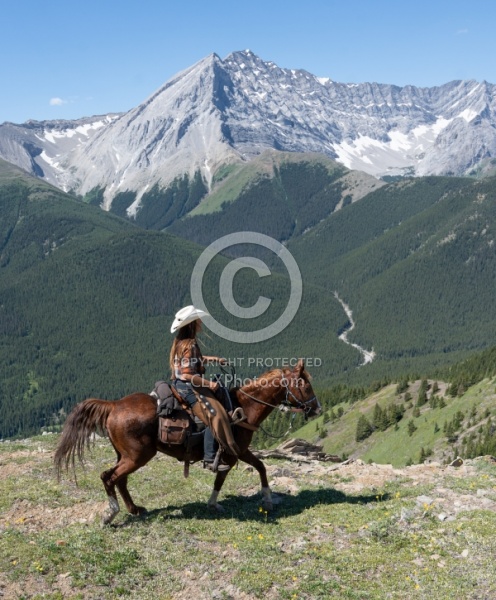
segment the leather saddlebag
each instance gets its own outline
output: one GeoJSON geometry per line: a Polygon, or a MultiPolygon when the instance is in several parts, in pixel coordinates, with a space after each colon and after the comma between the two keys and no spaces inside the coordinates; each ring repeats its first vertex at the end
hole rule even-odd
{"type": "Polygon", "coordinates": [[[159,417],[159,439],[163,444],[178,445],[184,444],[191,431],[191,422],[187,412],[183,410],[180,410],[167,417],[159,417]]]}

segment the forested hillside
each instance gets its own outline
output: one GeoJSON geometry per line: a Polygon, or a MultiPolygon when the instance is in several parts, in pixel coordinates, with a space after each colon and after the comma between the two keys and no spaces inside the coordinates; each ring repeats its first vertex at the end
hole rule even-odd
{"type": "MultiPolygon", "coordinates": [[[[174,313],[182,306],[191,302],[189,290],[191,273],[202,248],[172,235],[142,230],[126,221],[80,202],[3,164],[0,174],[0,209],[3,216],[0,264],[0,362],[2,366],[0,385],[0,438],[36,432],[41,426],[55,424],[77,402],[89,396],[116,398],[137,390],[150,391],[157,380],[168,376],[168,351],[172,337],[169,331],[174,313]]],[[[319,379],[330,377],[358,362],[358,354],[338,340],[335,332],[346,323],[346,316],[338,305],[328,298],[323,301],[319,290],[309,284],[305,289],[301,308],[291,325],[279,336],[256,346],[226,342],[213,334],[203,336],[204,350],[231,358],[240,376],[256,376],[273,364],[256,362],[268,357],[319,357],[324,365],[312,373],[319,379]]],[[[234,327],[233,317],[224,310],[219,298],[218,280],[226,261],[220,257],[213,261],[206,274],[204,294],[215,315],[234,327]]],[[[269,310],[254,327],[266,325],[284,309],[289,285],[286,277],[276,275],[271,278],[268,293],[274,299],[269,310]]],[[[235,295],[242,293],[247,305],[253,304],[261,293],[258,276],[247,270],[236,279],[235,295]]]]}
{"type": "Polygon", "coordinates": [[[496,255],[495,239],[496,225],[496,179],[490,179],[477,182],[465,179],[445,178],[423,178],[389,185],[331,216],[307,234],[291,242],[288,246],[302,268],[306,280],[320,285],[330,293],[335,290],[352,309],[357,325],[349,339],[375,351],[377,356],[375,364],[385,374],[399,361],[409,370],[460,358],[464,352],[491,346],[496,340],[496,255]]]}
{"type": "Polygon", "coordinates": [[[190,213],[170,226],[167,230],[206,246],[218,237],[241,229],[263,233],[281,241],[299,236],[335,211],[383,184],[369,176],[352,172],[335,162],[318,155],[312,155],[266,152],[247,165],[225,168],[217,174],[216,185],[210,195],[190,213]]]}
{"type": "MultiPolygon", "coordinates": [[[[230,357],[240,377],[255,377],[284,359],[307,358],[316,387],[325,395],[334,384],[345,383],[359,389],[408,373],[421,377],[437,366],[450,365],[474,351],[495,345],[496,333],[494,230],[495,224],[495,179],[422,178],[385,185],[356,201],[370,181],[352,183],[340,170],[310,159],[305,161],[270,163],[271,178],[258,174],[249,185],[246,173],[232,171],[222,202],[213,195],[199,204],[196,216],[177,222],[177,234],[202,235],[205,242],[231,231],[260,230],[279,239],[289,238],[288,245],[304,277],[302,302],[291,324],[277,336],[258,344],[233,343],[206,330],[203,340],[205,352],[230,357]],[[348,340],[376,353],[373,362],[362,367],[361,352],[337,337],[351,325],[334,291],[350,306],[355,324],[348,340]]],[[[172,337],[169,331],[174,312],[191,301],[190,276],[203,247],[168,232],[147,231],[127,220],[69,196],[3,163],[0,167],[0,360],[2,365],[0,437],[23,435],[59,421],[74,403],[89,396],[115,398],[137,390],[149,391],[156,380],[168,376],[167,355],[172,337]]],[[[272,269],[272,277],[261,277],[252,269],[241,269],[234,279],[233,297],[244,307],[253,306],[261,295],[271,299],[269,309],[255,320],[241,320],[228,313],[219,292],[219,279],[229,259],[219,256],[211,261],[201,284],[207,307],[219,321],[237,331],[260,329],[275,321],[285,309],[290,288],[288,275],[271,251],[260,255],[272,269]]],[[[179,185],[176,208],[185,207],[190,197],[179,185]]]]}

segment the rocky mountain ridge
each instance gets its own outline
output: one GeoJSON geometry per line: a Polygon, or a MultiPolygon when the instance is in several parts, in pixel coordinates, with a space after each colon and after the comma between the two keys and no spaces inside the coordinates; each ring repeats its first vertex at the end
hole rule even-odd
{"type": "Polygon", "coordinates": [[[121,192],[133,191],[137,197],[127,212],[132,215],[139,209],[141,197],[155,186],[166,189],[174,179],[200,172],[208,190],[213,187],[215,173],[220,166],[249,160],[268,149],[296,152],[315,152],[327,155],[348,167],[379,177],[388,175],[473,174],[488,167],[496,153],[495,85],[477,81],[455,81],[433,88],[402,87],[375,83],[348,84],[317,77],[303,70],[281,68],[272,62],[266,62],[250,51],[234,52],[224,59],[212,54],[172,78],[140,105],[124,114],[88,118],[67,122],[55,121],[0,124],[0,156],[66,191],[71,190],[84,196],[94,189],[103,191],[103,207],[109,209],[114,198],[121,192]]]}

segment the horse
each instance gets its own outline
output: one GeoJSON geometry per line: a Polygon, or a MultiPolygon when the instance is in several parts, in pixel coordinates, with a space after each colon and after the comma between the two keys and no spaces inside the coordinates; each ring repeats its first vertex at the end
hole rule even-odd
{"type": "MultiPolygon", "coordinates": [[[[97,432],[106,432],[117,454],[117,461],[114,467],[101,473],[101,477],[109,502],[108,508],[103,515],[103,524],[107,525],[111,523],[120,510],[116,492],[117,487],[129,513],[136,515],[146,514],[146,509],[135,504],[127,488],[128,476],[146,464],[160,451],[180,461],[200,462],[203,457],[203,443],[189,450],[183,445],[167,445],[158,440],[158,421],[156,399],[147,394],[137,392],[115,401],[90,398],[78,403],[67,417],[54,457],[55,468],[59,480],[63,469],[75,468],[76,458],[84,464],[84,449],[90,446],[92,435],[97,432]]],[[[277,406],[285,405],[291,410],[303,412],[306,417],[320,415],[321,407],[312,388],[303,360],[299,360],[294,369],[285,368],[271,370],[239,387],[232,388],[229,392],[233,404],[242,408],[245,420],[233,426],[233,436],[239,448],[238,456],[224,453],[223,460],[232,468],[238,459],[254,467],[259,472],[262,494],[262,506],[267,511],[273,509],[273,501],[264,464],[249,448],[253,435],[260,425],[277,406]]],[[[223,507],[216,501],[229,470],[216,472],[213,490],[207,504],[209,509],[221,512],[223,507]]]]}

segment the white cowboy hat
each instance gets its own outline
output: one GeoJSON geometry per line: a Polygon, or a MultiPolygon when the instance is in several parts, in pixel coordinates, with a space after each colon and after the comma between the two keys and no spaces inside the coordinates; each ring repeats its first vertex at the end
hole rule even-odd
{"type": "Polygon", "coordinates": [[[200,319],[205,316],[209,316],[210,314],[200,309],[195,308],[192,304],[181,309],[176,313],[175,318],[171,327],[171,333],[175,332],[182,327],[188,324],[197,319],[200,319]]]}

